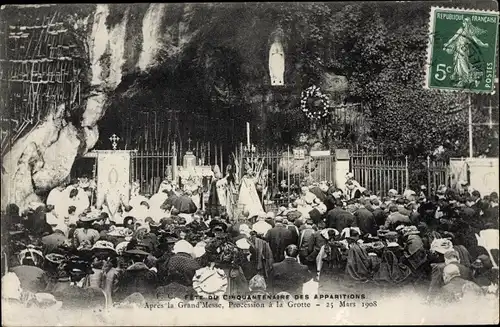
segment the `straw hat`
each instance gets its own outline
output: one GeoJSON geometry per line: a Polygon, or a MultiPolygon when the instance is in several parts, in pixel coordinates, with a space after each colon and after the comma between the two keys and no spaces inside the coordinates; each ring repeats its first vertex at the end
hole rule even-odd
{"type": "Polygon", "coordinates": [[[223,269],[212,269],[208,267],[204,267],[197,270],[193,279],[193,287],[196,292],[199,296],[209,297],[210,295],[215,296],[222,296],[226,292],[227,288],[228,279],[223,269]]]}
{"type": "Polygon", "coordinates": [[[407,226],[402,230],[403,236],[416,235],[420,234],[420,231],[418,230],[416,226],[407,226]]]}
{"type": "Polygon", "coordinates": [[[176,254],[179,253],[186,253],[191,255],[194,251],[194,247],[188,242],[184,240],[180,240],[174,244],[173,250],[172,252],[176,254]]]}
{"type": "Polygon", "coordinates": [[[195,258],[198,258],[204,255],[206,251],[205,249],[206,245],[207,244],[203,241],[201,241],[197,243],[193,249],[193,254],[195,258]]]}
{"type": "Polygon", "coordinates": [[[430,251],[433,252],[437,252],[443,254],[449,251],[453,251],[453,246],[452,242],[448,239],[444,239],[442,238],[440,239],[434,239],[431,244],[430,251]]]}
{"type": "Polygon", "coordinates": [[[91,214],[93,213],[90,213],[86,214],[82,214],[79,216],[79,220],[82,222],[89,222],[98,220],[102,219],[98,216],[100,215],[91,214]]]}
{"type": "Polygon", "coordinates": [[[65,257],[64,255],[55,253],[50,253],[45,256],[45,258],[46,260],[52,263],[56,264],[60,264],[64,261],[65,257]]]}
{"type": "Polygon", "coordinates": [[[115,250],[118,255],[122,255],[124,252],[126,248],[129,243],[128,241],[124,241],[116,245],[116,246],[115,250]]]}
{"type": "Polygon", "coordinates": [[[116,253],[116,251],[112,243],[108,241],[103,240],[99,240],[93,245],[92,249],[93,251],[97,250],[101,251],[103,250],[110,251],[116,253]]]}
{"type": "Polygon", "coordinates": [[[236,242],[236,246],[240,249],[242,250],[246,250],[250,249],[250,244],[247,240],[246,238],[242,238],[237,241],[236,242]]]}
{"type": "Polygon", "coordinates": [[[394,189],[390,189],[388,192],[389,197],[390,196],[394,196],[398,195],[398,191],[394,189]]]}
{"type": "Polygon", "coordinates": [[[250,227],[249,226],[245,224],[242,224],[239,226],[239,230],[240,234],[249,235],[250,235],[251,231],[250,227]]]}

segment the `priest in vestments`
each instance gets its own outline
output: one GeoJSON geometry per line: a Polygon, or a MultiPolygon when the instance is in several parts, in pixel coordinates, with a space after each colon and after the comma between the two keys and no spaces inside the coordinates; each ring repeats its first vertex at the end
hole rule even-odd
{"type": "Polygon", "coordinates": [[[208,203],[207,208],[209,213],[211,217],[219,216],[220,214],[221,204],[217,190],[217,182],[222,179],[222,174],[218,166],[214,166],[214,178],[211,183],[210,186],[208,203]]]}
{"type": "Polygon", "coordinates": [[[192,195],[191,191],[187,190],[180,196],[179,196],[174,200],[173,205],[180,213],[188,214],[192,214],[196,212],[197,210],[197,206],[193,201],[191,197],[192,195]]]}
{"type": "Polygon", "coordinates": [[[238,202],[238,206],[242,207],[243,211],[249,211],[249,217],[257,216],[260,212],[264,211],[262,204],[256,189],[256,183],[255,178],[251,176],[251,173],[247,173],[241,180],[240,192],[238,202]]]}
{"type": "Polygon", "coordinates": [[[69,206],[67,202],[67,194],[65,191],[65,185],[59,185],[50,191],[46,201],[46,205],[50,205],[54,206],[53,213],[57,218],[63,219],[66,214],[67,214],[69,206]]]}
{"type": "Polygon", "coordinates": [[[148,198],[140,194],[140,188],[139,183],[135,182],[131,184],[130,199],[128,203],[128,204],[134,208],[138,208],[142,202],[146,201],[147,202],[148,202],[148,198]]]}
{"type": "MultiPolygon", "coordinates": [[[[89,200],[86,193],[83,191],[78,189],[78,188],[71,186],[68,193],[65,193],[69,196],[66,199],[66,203],[68,207],[73,205],[76,209],[75,213],[78,215],[82,214],[85,210],[89,208],[90,204],[89,200]]],[[[67,207],[66,210],[67,212],[67,207]]]]}

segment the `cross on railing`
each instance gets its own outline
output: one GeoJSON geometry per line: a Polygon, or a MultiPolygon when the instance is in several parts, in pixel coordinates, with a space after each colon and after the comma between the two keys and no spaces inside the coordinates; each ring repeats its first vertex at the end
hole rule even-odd
{"type": "Polygon", "coordinates": [[[117,142],[121,139],[115,134],[113,134],[109,139],[112,143],[113,150],[116,150],[117,146],[117,142]]]}

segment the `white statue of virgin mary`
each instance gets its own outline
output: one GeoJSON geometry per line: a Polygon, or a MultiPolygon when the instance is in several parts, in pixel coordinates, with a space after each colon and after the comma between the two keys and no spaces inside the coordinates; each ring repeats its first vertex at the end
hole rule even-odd
{"type": "Polygon", "coordinates": [[[284,80],[285,60],[283,44],[283,30],[279,27],[273,34],[271,38],[272,42],[269,53],[269,69],[271,81],[271,85],[276,86],[280,86],[284,85],[284,80]]]}

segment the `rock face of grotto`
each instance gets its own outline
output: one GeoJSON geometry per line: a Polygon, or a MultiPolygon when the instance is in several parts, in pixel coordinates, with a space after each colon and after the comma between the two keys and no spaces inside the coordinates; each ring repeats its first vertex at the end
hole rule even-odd
{"type": "MultiPolygon", "coordinates": [[[[187,107],[224,107],[244,127],[244,121],[251,120],[258,139],[266,129],[275,130],[276,119],[270,123],[267,113],[287,110],[287,106],[296,106],[300,90],[306,83],[298,72],[303,65],[300,61],[287,55],[285,63],[285,87],[277,91],[269,86],[268,59],[270,36],[277,27],[275,14],[269,9],[279,7],[205,4],[156,4],[96,5],[59,5],[40,8],[4,7],[0,10],[4,32],[8,34],[10,26],[36,26],[42,17],[50,17],[56,13],[67,29],[82,41],[78,49],[85,59],[79,78],[83,86],[81,105],[75,110],[71,99],[57,103],[45,109],[41,119],[20,135],[2,154],[1,204],[3,210],[8,203],[16,202],[23,210],[31,201],[42,201],[50,190],[67,179],[75,159],[96,147],[105,117],[118,117],[128,110],[150,110],[161,113],[163,103],[168,102],[182,112],[187,107]],[[218,102],[213,104],[214,95],[218,102]]],[[[231,133],[244,137],[244,133],[238,128],[231,133]]],[[[299,119],[291,129],[301,126],[299,119]]],[[[285,52],[293,50],[285,45],[285,52]]]]}

